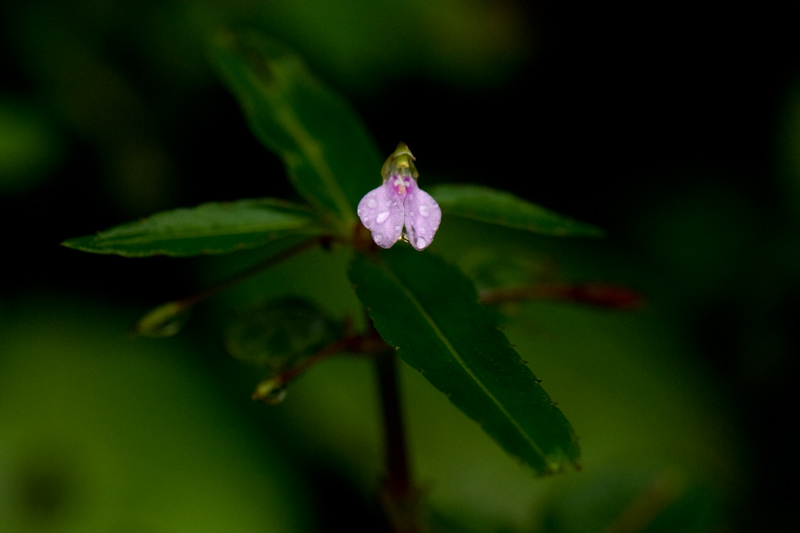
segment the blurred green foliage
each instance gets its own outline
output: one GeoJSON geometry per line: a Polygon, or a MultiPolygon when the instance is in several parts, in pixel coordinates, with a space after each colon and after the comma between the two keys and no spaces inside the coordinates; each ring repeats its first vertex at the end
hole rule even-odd
{"type": "Polygon", "coordinates": [[[51,295],[31,298],[0,318],[0,406],[0,531],[30,532],[39,531],[79,532],[106,531],[298,531],[308,529],[313,522],[305,507],[308,494],[298,474],[242,414],[236,412],[217,384],[193,357],[190,343],[131,340],[120,336],[131,314],[115,307],[51,295]]]}
{"type": "Polygon", "coordinates": [[[63,139],[54,126],[40,111],[31,106],[3,98],[0,102],[0,193],[11,194],[23,192],[48,177],[62,160],[64,153],[63,139]]]}

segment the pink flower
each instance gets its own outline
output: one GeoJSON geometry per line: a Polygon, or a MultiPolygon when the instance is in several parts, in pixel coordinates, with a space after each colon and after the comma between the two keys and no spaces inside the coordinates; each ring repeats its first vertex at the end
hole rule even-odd
{"type": "Polygon", "coordinates": [[[399,240],[407,240],[415,249],[420,251],[430,245],[441,221],[441,209],[432,197],[417,186],[418,174],[414,165],[414,158],[405,143],[400,143],[395,151],[383,165],[382,173],[384,177],[383,184],[365,195],[359,203],[357,213],[365,227],[371,231],[374,242],[384,248],[390,248],[399,240]]]}

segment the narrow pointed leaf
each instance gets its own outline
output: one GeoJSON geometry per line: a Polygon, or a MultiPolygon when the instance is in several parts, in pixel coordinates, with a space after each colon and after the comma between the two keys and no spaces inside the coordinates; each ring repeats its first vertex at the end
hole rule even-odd
{"type": "Polygon", "coordinates": [[[130,257],[140,257],[157,255],[182,256],[226,253],[262,245],[274,239],[288,236],[317,235],[325,231],[313,212],[304,207],[273,199],[254,199],[225,203],[208,203],[192,208],[178,209],[157,214],[143,220],[116,226],[94,235],[70,239],[64,242],[64,246],[88,252],[103,254],[114,254],[130,257]]]}
{"type": "Polygon", "coordinates": [[[534,204],[507,192],[483,186],[446,184],[432,187],[428,191],[436,200],[444,213],[474,219],[482,222],[554,236],[602,237],[604,232],[600,229],[571,219],[534,204]]]}
{"type": "Polygon", "coordinates": [[[355,223],[355,208],[362,195],[380,183],[381,158],[374,143],[356,114],[342,99],[327,88],[310,73],[300,58],[281,45],[256,34],[223,32],[216,40],[213,50],[214,59],[223,79],[239,101],[252,129],[262,143],[282,158],[294,187],[312,205],[331,214],[347,226],[355,223]]]}
{"type": "Polygon", "coordinates": [[[470,281],[456,268],[431,254],[405,249],[385,250],[377,260],[361,254],[354,258],[349,275],[378,332],[390,344],[396,347],[401,358],[418,370],[437,388],[447,395],[456,406],[476,422],[510,454],[519,458],[541,475],[558,471],[577,458],[579,451],[571,426],[561,412],[554,406],[534,375],[498,329],[489,311],[478,303],[476,292],[470,281]]]}

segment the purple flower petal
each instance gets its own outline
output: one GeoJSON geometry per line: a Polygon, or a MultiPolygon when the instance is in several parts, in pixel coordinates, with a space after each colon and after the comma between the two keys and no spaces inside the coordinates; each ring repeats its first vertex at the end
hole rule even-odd
{"type": "Polygon", "coordinates": [[[405,201],[405,226],[408,240],[415,249],[420,251],[430,245],[441,222],[441,210],[437,203],[429,194],[418,188],[412,179],[412,184],[407,187],[407,193],[405,201]]]}
{"type": "Polygon", "coordinates": [[[374,242],[384,248],[389,248],[403,236],[416,250],[421,251],[430,245],[441,221],[441,211],[436,201],[428,194],[418,188],[416,180],[418,173],[414,164],[415,159],[406,145],[402,141],[380,169],[385,182],[381,186],[367,193],[358,204],[357,213],[365,227],[371,231],[374,242]]]}
{"type": "Polygon", "coordinates": [[[371,231],[374,242],[384,248],[390,248],[401,238],[404,221],[404,213],[403,200],[405,195],[399,195],[397,189],[391,185],[391,180],[387,180],[384,184],[366,194],[358,204],[357,213],[365,227],[371,231]]]}

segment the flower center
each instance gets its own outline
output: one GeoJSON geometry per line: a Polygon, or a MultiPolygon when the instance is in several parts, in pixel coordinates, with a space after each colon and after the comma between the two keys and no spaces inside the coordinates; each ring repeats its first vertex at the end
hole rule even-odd
{"type": "Polygon", "coordinates": [[[407,187],[407,184],[404,178],[398,176],[393,179],[392,184],[395,190],[398,195],[405,195],[407,187]]]}

